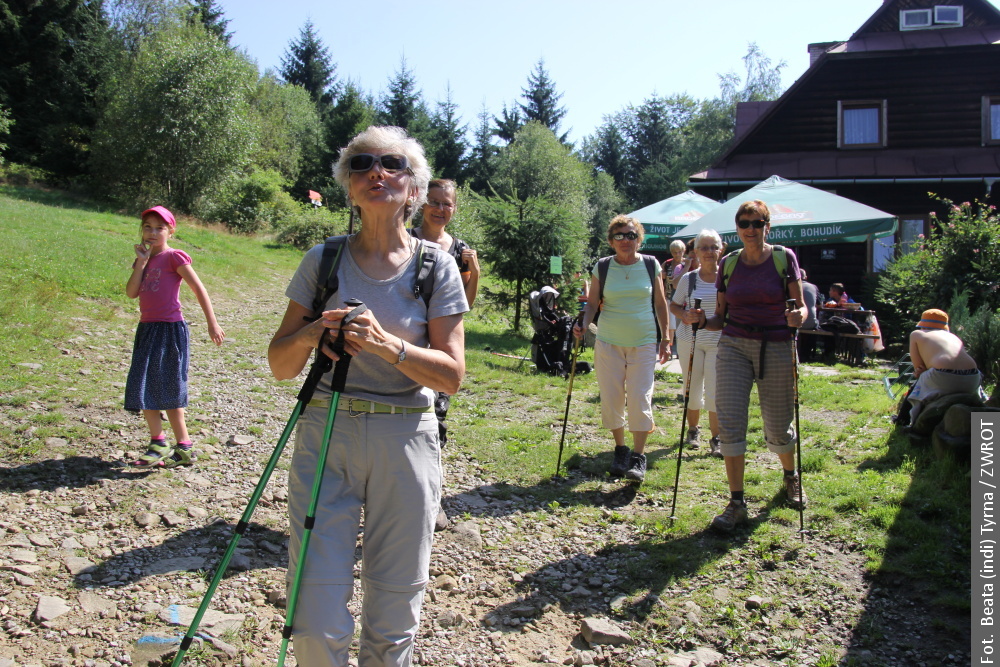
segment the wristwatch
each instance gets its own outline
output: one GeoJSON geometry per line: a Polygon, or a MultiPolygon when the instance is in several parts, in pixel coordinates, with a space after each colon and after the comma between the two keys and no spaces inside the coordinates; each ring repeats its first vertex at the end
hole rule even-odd
{"type": "Polygon", "coordinates": [[[405,340],[400,337],[401,349],[398,356],[398,360],[390,365],[394,366],[398,365],[406,359],[406,355],[405,340]]]}

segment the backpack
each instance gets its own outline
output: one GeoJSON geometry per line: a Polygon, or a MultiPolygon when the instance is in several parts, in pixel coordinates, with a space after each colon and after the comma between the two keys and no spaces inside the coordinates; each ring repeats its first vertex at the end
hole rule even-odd
{"type": "Polygon", "coordinates": [[[860,327],[853,321],[839,315],[833,315],[820,324],[821,329],[837,334],[861,334],[860,327]]]}
{"type": "MultiPolygon", "coordinates": [[[[327,302],[339,289],[338,271],[343,251],[348,237],[344,235],[327,237],[324,244],[316,285],[316,291],[312,305],[312,317],[305,318],[309,321],[314,321],[320,317],[327,302]]],[[[418,238],[420,267],[413,288],[414,298],[422,298],[427,306],[433,290],[434,280],[435,253],[427,252],[427,245],[418,238]]]]}
{"type": "MultiPolygon", "coordinates": [[[[453,236],[453,242],[447,253],[453,257],[458,265],[460,273],[466,273],[470,270],[467,262],[463,262],[462,257],[463,250],[471,247],[465,241],[453,236]]],[[[420,239],[417,235],[417,228],[410,228],[408,231],[411,236],[420,239]]]]}
{"type": "MultiPolygon", "coordinates": [[[[785,280],[785,291],[787,297],[788,291],[788,283],[797,280],[788,274],[788,259],[785,247],[780,245],[772,245],[772,259],[779,275],[784,276],[785,280]]],[[[728,282],[736,267],[743,248],[740,248],[722,258],[722,265],[723,275],[722,286],[718,291],[725,292],[727,288],[728,282]]]]}
{"type": "MultiPolygon", "coordinates": [[[[651,303],[656,331],[656,339],[658,344],[661,339],[661,330],[656,316],[655,305],[655,291],[656,269],[658,265],[656,258],[648,255],[640,254],[650,279],[650,282],[653,287],[651,298],[651,303]]],[[[602,257],[597,263],[598,275],[599,282],[598,301],[599,306],[603,299],[603,291],[611,261],[614,256],[602,257]]],[[[594,322],[596,322],[600,313],[599,309],[596,316],[595,314],[594,322]]]]}

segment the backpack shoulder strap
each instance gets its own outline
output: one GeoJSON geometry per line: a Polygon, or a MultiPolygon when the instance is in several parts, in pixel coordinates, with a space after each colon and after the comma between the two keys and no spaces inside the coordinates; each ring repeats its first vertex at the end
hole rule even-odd
{"type": "Polygon", "coordinates": [[[689,307],[691,303],[691,299],[696,283],[697,270],[688,273],[688,285],[687,296],[685,305],[689,307]]]}
{"type": "Polygon", "coordinates": [[[418,240],[419,248],[419,267],[413,290],[414,298],[423,298],[425,306],[429,305],[429,301],[433,290],[434,282],[434,270],[436,262],[436,254],[428,251],[428,247],[422,240],[418,240]]]}
{"type": "Polygon", "coordinates": [[[327,302],[339,289],[338,271],[342,256],[343,249],[346,244],[347,235],[330,236],[325,240],[316,283],[316,290],[312,305],[312,316],[306,319],[313,322],[320,317],[327,302]]]}
{"type": "Polygon", "coordinates": [[[739,260],[739,257],[742,251],[742,247],[724,256],[722,262],[723,275],[722,286],[719,291],[724,293],[727,290],[728,282],[734,271],[739,260]]]}
{"type": "Polygon", "coordinates": [[[781,245],[772,245],[772,256],[776,270],[781,277],[782,275],[786,295],[786,299],[789,294],[789,283],[794,280],[789,273],[789,265],[787,252],[785,247],[781,245]]]}
{"type": "Polygon", "coordinates": [[[603,293],[612,257],[608,256],[599,259],[597,264],[598,272],[599,291],[598,294],[598,304],[603,300],[603,293]]]}

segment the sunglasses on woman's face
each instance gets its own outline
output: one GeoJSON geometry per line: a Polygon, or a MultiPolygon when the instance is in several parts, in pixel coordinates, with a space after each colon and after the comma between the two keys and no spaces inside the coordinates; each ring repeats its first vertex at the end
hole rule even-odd
{"type": "Polygon", "coordinates": [[[637,240],[639,236],[637,232],[627,232],[625,233],[616,233],[612,235],[612,239],[616,241],[620,241],[626,239],[632,241],[637,240]]]}
{"type": "Polygon", "coordinates": [[[737,221],[738,228],[743,229],[747,229],[752,225],[754,229],[761,229],[765,227],[768,222],[762,219],[750,220],[741,219],[737,221]]]}
{"type": "Polygon", "coordinates": [[[405,155],[397,154],[386,154],[378,156],[371,154],[362,153],[351,156],[348,166],[350,172],[354,173],[359,172],[366,172],[373,168],[377,160],[383,170],[390,173],[394,173],[408,169],[408,161],[405,155]]]}

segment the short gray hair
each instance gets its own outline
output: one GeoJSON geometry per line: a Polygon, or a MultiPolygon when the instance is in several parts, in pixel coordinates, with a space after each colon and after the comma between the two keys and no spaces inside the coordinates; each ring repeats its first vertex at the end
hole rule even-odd
{"type": "Polygon", "coordinates": [[[704,229],[699,233],[695,239],[694,246],[697,249],[701,240],[704,238],[710,238],[716,241],[720,249],[724,249],[724,245],[722,241],[721,237],[717,231],[713,229],[704,229]]]}
{"type": "Polygon", "coordinates": [[[350,160],[354,155],[376,151],[383,153],[399,153],[406,156],[409,165],[409,171],[417,192],[415,201],[405,209],[405,220],[410,220],[426,199],[431,173],[422,145],[402,128],[393,126],[371,126],[354,137],[340,152],[339,158],[333,169],[335,180],[343,187],[349,198],[350,171],[348,165],[350,160]]]}

